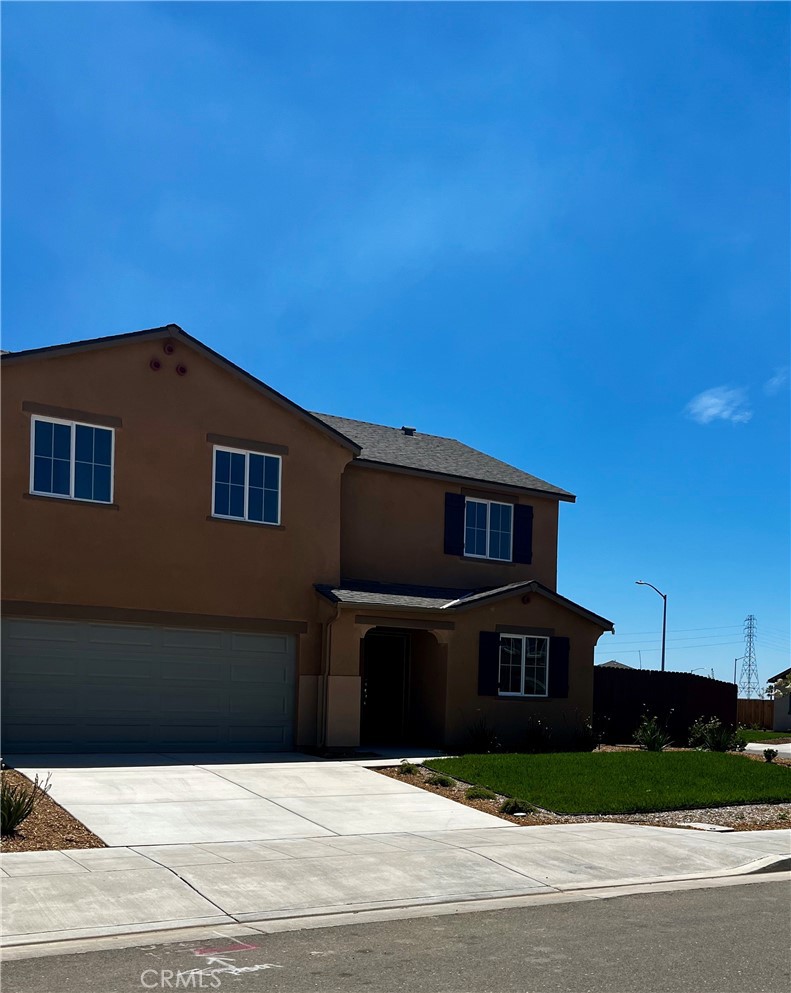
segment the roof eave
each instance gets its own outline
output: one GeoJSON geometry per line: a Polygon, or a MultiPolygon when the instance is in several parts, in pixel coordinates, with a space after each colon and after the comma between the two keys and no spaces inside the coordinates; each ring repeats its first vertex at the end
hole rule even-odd
{"type": "Polygon", "coordinates": [[[216,364],[228,368],[279,405],[288,409],[323,433],[348,449],[356,456],[362,451],[361,447],[349,438],[273,388],[194,337],[174,323],[161,327],[109,336],[7,353],[0,356],[3,363],[39,358],[49,354],[66,355],[79,351],[86,351],[126,344],[131,340],[157,340],[168,337],[182,338],[216,364]]]}
{"type": "Polygon", "coordinates": [[[546,490],[483,479],[479,477],[455,474],[405,466],[393,463],[357,457],[350,465],[362,468],[379,469],[412,475],[416,475],[456,483],[473,483],[481,487],[519,493],[527,493],[535,496],[573,503],[576,502],[576,496],[570,492],[558,489],[546,490]]]}
{"type": "Polygon", "coordinates": [[[527,592],[534,592],[581,616],[600,627],[605,631],[615,632],[614,622],[600,616],[552,590],[535,580],[529,580],[522,583],[511,585],[469,598],[451,602],[444,609],[455,611],[473,609],[480,605],[486,605],[527,592]]]}

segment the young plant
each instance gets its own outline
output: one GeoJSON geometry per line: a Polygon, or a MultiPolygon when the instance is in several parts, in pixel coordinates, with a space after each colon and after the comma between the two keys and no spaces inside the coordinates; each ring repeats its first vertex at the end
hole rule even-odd
{"type": "Polygon", "coordinates": [[[0,788],[0,834],[5,836],[13,833],[33,811],[38,798],[47,793],[50,787],[50,776],[42,783],[37,774],[31,784],[24,783],[10,784],[3,778],[0,788]]]}
{"type": "Polygon", "coordinates": [[[634,740],[643,750],[661,752],[671,744],[671,738],[656,717],[645,715],[634,734],[634,740]]]}
{"type": "Polygon", "coordinates": [[[477,786],[471,786],[466,790],[465,795],[466,799],[471,800],[492,800],[496,799],[496,794],[492,791],[483,787],[477,786]]]}
{"type": "Polygon", "coordinates": [[[509,798],[500,805],[500,812],[506,814],[512,815],[529,813],[532,809],[532,805],[524,801],[517,798],[509,798]]]}
{"type": "Polygon", "coordinates": [[[504,751],[495,729],[490,726],[484,716],[468,728],[462,750],[462,754],[489,754],[504,751]]]}
{"type": "Polygon", "coordinates": [[[440,774],[435,774],[427,777],[427,783],[432,786],[444,788],[450,788],[454,786],[454,780],[447,776],[440,774]]]}
{"type": "Polygon", "coordinates": [[[741,734],[715,717],[706,718],[701,716],[691,725],[689,735],[689,743],[691,747],[705,750],[722,752],[731,751],[743,751],[746,743],[741,734]]]}
{"type": "Polygon", "coordinates": [[[779,754],[777,749],[769,748],[763,749],[763,755],[766,762],[769,763],[773,762],[778,755],[779,754]]]}
{"type": "Polygon", "coordinates": [[[404,759],[397,768],[398,775],[414,775],[418,774],[418,766],[404,759]]]}

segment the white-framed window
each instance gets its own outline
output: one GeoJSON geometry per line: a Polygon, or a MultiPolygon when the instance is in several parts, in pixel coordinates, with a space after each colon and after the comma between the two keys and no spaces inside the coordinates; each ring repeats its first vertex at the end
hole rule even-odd
{"type": "Polygon", "coordinates": [[[512,561],[513,521],[513,505],[509,504],[467,497],[465,504],[465,530],[464,555],[506,561],[512,561]]]}
{"type": "Polygon", "coordinates": [[[30,491],[34,495],[103,503],[113,503],[114,429],[85,423],[33,416],[31,422],[30,491]]]}
{"type": "Polygon", "coordinates": [[[548,696],[548,673],[549,641],[548,637],[512,634],[502,634],[500,638],[499,651],[499,694],[506,696],[521,696],[544,697],[548,696]]]}
{"type": "Polygon", "coordinates": [[[252,522],[261,524],[276,525],[280,523],[281,485],[281,458],[278,456],[214,446],[213,455],[212,513],[214,517],[252,522]]]}

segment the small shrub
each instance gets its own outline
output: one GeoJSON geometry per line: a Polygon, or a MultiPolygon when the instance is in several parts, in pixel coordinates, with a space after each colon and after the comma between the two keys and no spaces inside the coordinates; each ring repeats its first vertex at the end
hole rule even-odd
{"type": "Polygon", "coordinates": [[[5,835],[13,833],[33,811],[39,796],[46,794],[50,787],[50,776],[42,783],[37,774],[32,783],[28,785],[24,783],[12,784],[3,779],[0,788],[0,834],[5,835]]]}
{"type": "Polygon", "coordinates": [[[634,735],[634,740],[643,750],[661,752],[671,744],[671,739],[664,727],[660,724],[657,718],[645,715],[637,729],[634,735]]]}
{"type": "Polygon", "coordinates": [[[413,763],[403,760],[397,768],[398,775],[416,775],[418,772],[418,766],[413,763]]]}
{"type": "Polygon", "coordinates": [[[500,812],[508,815],[523,814],[529,813],[532,809],[532,805],[524,801],[517,798],[509,798],[500,805],[500,812]]]}
{"type": "Polygon", "coordinates": [[[771,748],[767,748],[763,750],[763,755],[766,762],[769,763],[773,762],[778,755],[778,750],[771,748]]]}
{"type": "Polygon", "coordinates": [[[450,788],[454,786],[455,782],[452,778],[442,774],[432,774],[427,779],[427,783],[432,786],[444,788],[450,788]]]}
{"type": "Polygon", "coordinates": [[[715,717],[706,718],[701,716],[691,725],[689,735],[689,746],[705,750],[721,752],[732,751],[744,751],[746,743],[743,737],[738,732],[715,717]]]}
{"type": "Polygon", "coordinates": [[[470,726],[465,737],[462,754],[490,754],[503,751],[503,747],[496,732],[488,723],[484,717],[470,726]]]}
{"type": "Polygon", "coordinates": [[[521,732],[519,750],[522,752],[532,754],[543,753],[551,751],[551,744],[552,732],[549,726],[537,718],[529,718],[521,732]]]}
{"type": "Polygon", "coordinates": [[[492,791],[483,787],[477,786],[471,786],[466,790],[465,795],[466,799],[471,800],[492,800],[496,799],[496,794],[492,791]]]}

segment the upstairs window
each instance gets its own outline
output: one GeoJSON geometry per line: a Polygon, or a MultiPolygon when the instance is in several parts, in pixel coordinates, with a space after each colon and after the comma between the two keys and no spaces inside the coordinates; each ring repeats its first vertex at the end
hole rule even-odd
{"type": "Polygon", "coordinates": [[[465,506],[465,530],[464,555],[506,561],[512,561],[513,505],[471,498],[467,498],[465,506]]]}
{"type": "Polygon", "coordinates": [[[111,504],[113,493],[113,465],[114,431],[110,428],[98,427],[87,424],[34,417],[31,424],[31,471],[30,490],[32,494],[111,504]]]}
{"type": "Polygon", "coordinates": [[[281,457],[215,447],[214,452],[213,516],[263,524],[278,525],[280,520],[281,457]]]}

